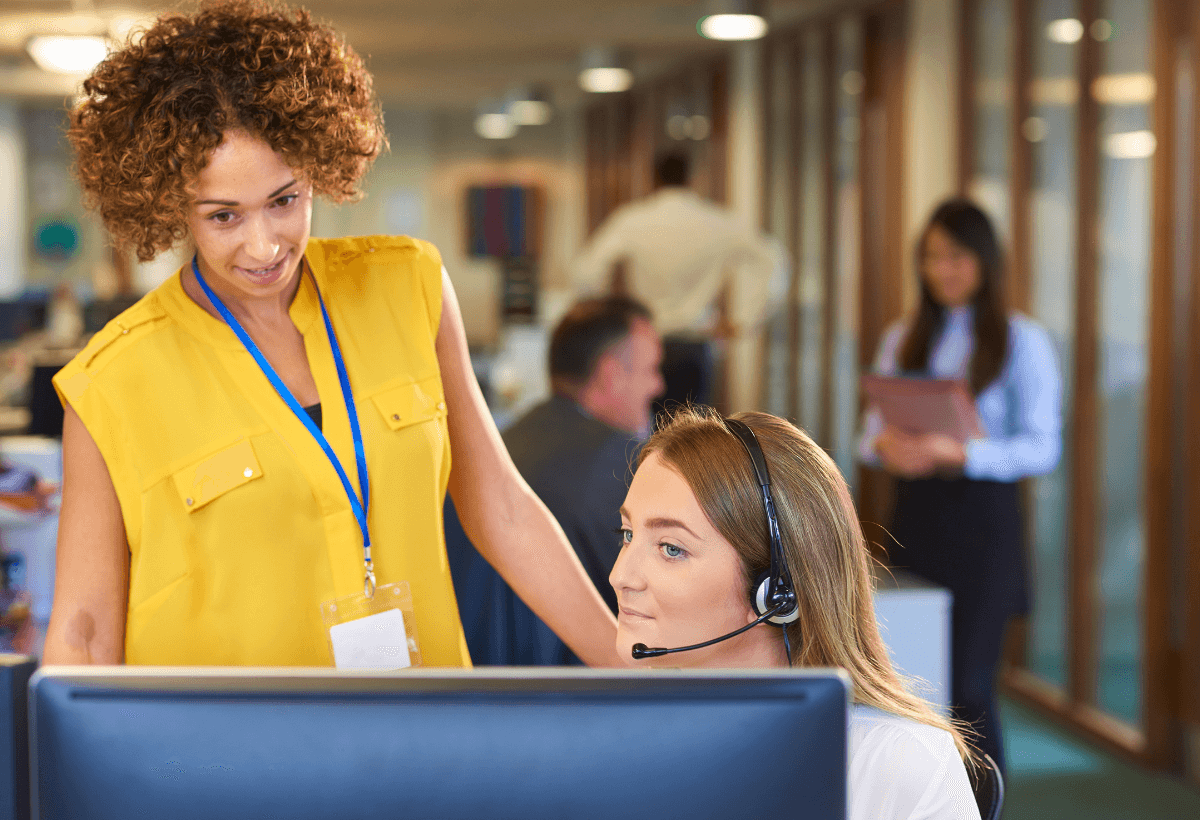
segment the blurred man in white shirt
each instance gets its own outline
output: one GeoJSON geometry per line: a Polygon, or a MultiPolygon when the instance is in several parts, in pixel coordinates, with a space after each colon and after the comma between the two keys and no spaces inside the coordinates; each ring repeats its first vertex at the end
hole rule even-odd
{"type": "Polygon", "coordinates": [[[741,335],[761,321],[771,303],[781,297],[787,267],[764,236],[740,222],[729,210],[702,198],[688,188],[690,166],[684,154],[672,153],[662,156],[655,165],[655,192],[647,198],[620,207],[603,223],[572,264],[570,274],[574,288],[584,296],[614,290],[614,266],[623,264],[623,291],[648,305],[664,338],[663,376],[667,386],[662,405],[688,401],[713,404],[712,354],[709,343],[715,338],[741,335]],[[725,297],[722,312],[715,308],[723,293],[725,297]]]}

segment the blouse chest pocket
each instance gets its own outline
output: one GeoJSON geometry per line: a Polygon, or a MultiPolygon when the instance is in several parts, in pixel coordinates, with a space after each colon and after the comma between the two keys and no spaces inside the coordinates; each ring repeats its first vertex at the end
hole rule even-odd
{"type": "Polygon", "coordinates": [[[173,480],[181,501],[188,512],[194,512],[230,491],[262,477],[263,473],[249,439],[242,439],[174,473],[173,480]]]}
{"type": "Polygon", "coordinates": [[[371,398],[390,430],[399,430],[423,422],[438,419],[444,419],[447,413],[442,384],[440,377],[434,376],[408,384],[384,389],[374,394],[371,398]]]}

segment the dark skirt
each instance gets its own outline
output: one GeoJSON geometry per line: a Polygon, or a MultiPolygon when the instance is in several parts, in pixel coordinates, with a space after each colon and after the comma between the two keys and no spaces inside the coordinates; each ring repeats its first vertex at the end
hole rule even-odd
{"type": "Polygon", "coordinates": [[[1020,615],[1028,611],[1028,582],[1025,564],[1024,529],[1017,483],[958,478],[931,478],[916,480],[898,480],[891,532],[897,542],[889,551],[892,565],[910,570],[952,591],[956,601],[969,602],[997,614],[1020,615]]]}

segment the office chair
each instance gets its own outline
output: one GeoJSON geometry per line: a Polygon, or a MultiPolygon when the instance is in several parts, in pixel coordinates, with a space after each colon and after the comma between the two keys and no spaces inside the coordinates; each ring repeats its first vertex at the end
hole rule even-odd
{"type": "Polygon", "coordinates": [[[997,765],[990,755],[982,754],[977,769],[969,773],[972,787],[982,820],[998,820],[1001,813],[1004,796],[1004,785],[1003,778],[997,765]]]}

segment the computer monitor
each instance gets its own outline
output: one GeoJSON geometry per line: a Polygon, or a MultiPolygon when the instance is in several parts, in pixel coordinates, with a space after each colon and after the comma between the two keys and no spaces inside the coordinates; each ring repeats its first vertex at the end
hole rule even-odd
{"type": "Polygon", "coordinates": [[[0,652],[0,820],[28,820],[30,809],[30,782],[27,701],[27,689],[30,678],[36,668],[36,660],[30,656],[0,652]]]}
{"type": "Polygon", "coordinates": [[[8,342],[17,340],[31,331],[41,329],[45,322],[45,304],[32,300],[20,299],[16,300],[0,300],[0,342],[8,342]]]}
{"type": "Polygon", "coordinates": [[[630,671],[572,669],[408,670],[397,674],[351,673],[328,670],[234,670],[50,667],[37,672],[30,686],[34,817],[126,820],[131,817],[260,818],[412,817],[445,820],[651,818],[795,818],[841,820],[845,817],[848,678],[833,670],[736,672],[630,671]]]}

